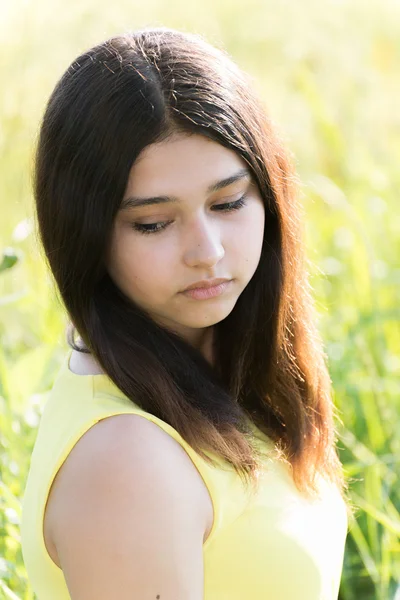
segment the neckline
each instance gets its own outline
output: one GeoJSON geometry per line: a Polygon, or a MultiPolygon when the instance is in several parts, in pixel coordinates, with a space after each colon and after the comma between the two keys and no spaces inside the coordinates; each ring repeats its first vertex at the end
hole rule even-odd
{"type": "Polygon", "coordinates": [[[70,359],[73,351],[70,347],[62,363],[60,374],[64,379],[69,379],[70,381],[75,383],[79,381],[86,385],[89,384],[95,391],[108,392],[121,398],[127,398],[120,388],[114,383],[106,373],[90,374],[81,375],[72,371],[69,366],[70,359]]]}
{"type": "Polygon", "coordinates": [[[110,379],[108,375],[104,373],[98,373],[96,374],[90,373],[83,375],[76,373],[70,369],[70,360],[72,356],[73,349],[71,347],[68,351],[64,362],[67,370],[70,373],[74,376],[85,378],[86,377],[97,377],[110,379]]]}

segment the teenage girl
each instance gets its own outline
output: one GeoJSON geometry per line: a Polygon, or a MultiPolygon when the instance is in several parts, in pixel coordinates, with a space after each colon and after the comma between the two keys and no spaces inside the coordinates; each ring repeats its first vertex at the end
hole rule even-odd
{"type": "Polygon", "coordinates": [[[31,585],[39,600],[337,600],[340,583],[349,513],[345,481],[336,449],[335,410],[308,282],[295,168],[249,80],[224,50],[211,46],[203,37],[166,28],[151,28],[121,34],[94,46],[75,59],[58,82],[46,106],[38,140],[34,177],[37,222],[45,256],[69,319],[69,348],[41,416],[23,501],[22,550],[31,585]]]}

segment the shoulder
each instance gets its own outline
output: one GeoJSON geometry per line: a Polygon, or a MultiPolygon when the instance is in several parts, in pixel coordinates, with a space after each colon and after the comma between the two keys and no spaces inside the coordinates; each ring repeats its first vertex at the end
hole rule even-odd
{"type": "Polygon", "coordinates": [[[82,476],[89,469],[90,473],[102,476],[104,470],[112,465],[113,471],[119,471],[131,479],[133,474],[138,475],[151,470],[156,474],[162,475],[172,483],[177,483],[181,491],[185,490],[189,493],[192,487],[193,481],[198,479],[198,472],[189,456],[180,443],[160,426],[143,415],[131,413],[125,413],[105,417],[89,428],[73,447],[58,474],[60,478],[67,477],[71,479],[82,476]],[[168,471],[163,470],[168,464],[168,471]]]}
{"type": "MultiPolygon", "coordinates": [[[[51,534],[61,567],[70,583],[70,590],[76,589],[79,598],[81,593],[100,598],[114,596],[126,599],[151,590],[158,578],[165,592],[168,588],[179,598],[178,587],[189,585],[186,579],[171,581],[169,573],[174,573],[176,564],[192,561],[189,566],[200,587],[203,543],[209,515],[205,507],[206,490],[196,469],[182,446],[158,426],[146,418],[133,414],[110,416],[100,421],[86,432],[73,448],[58,473],[52,488],[51,534]],[[120,592],[102,580],[102,569],[106,579],[118,579],[122,587],[120,592]],[[91,583],[89,574],[101,583],[104,595],[100,595],[96,587],[99,583],[91,583]],[[144,574],[154,572],[153,584],[147,580],[144,574]],[[130,593],[122,589],[124,583],[130,588],[130,593]],[[184,556],[191,553],[192,559],[184,556]]],[[[161,597],[170,597],[168,593],[161,593],[161,597]]],[[[186,597],[201,598],[195,594],[186,597]]]]}
{"type": "MultiPolygon", "coordinates": [[[[189,500],[194,515],[199,519],[204,521],[204,517],[209,514],[205,507],[208,493],[201,476],[183,447],[160,427],[145,417],[134,414],[118,414],[103,419],[87,430],[74,446],[55,477],[51,490],[51,496],[60,511],[70,505],[70,495],[75,496],[74,489],[90,478],[91,483],[100,485],[111,478],[115,486],[122,486],[128,491],[131,485],[136,489],[139,481],[143,485],[151,478],[153,485],[163,486],[172,495],[189,500]]],[[[56,529],[56,515],[52,516],[52,531],[56,529]]],[[[147,489],[141,489],[143,495],[147,489]]]]}

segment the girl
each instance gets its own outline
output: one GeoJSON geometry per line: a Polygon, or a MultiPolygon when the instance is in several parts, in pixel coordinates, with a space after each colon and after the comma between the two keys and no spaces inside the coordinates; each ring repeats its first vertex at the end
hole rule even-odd
{"type": "Polygon", "coordinates": [[[184,600],[335,600],[338,595],[348,521],[346,486],[335,446],[334,406],[307,278],[295,170],[249,81],[224,51],[211,46],[200,36],[165,28],[148,28],[110,38],[77,57],[57,83],[45,111],[37,147],[34,186],[38,226],[46,258],[70,319],[68,333],[69,351],[55,381],[41,419],[23,500],[22,551],[30,580],[39,600],[145,599],[184,600]]]}

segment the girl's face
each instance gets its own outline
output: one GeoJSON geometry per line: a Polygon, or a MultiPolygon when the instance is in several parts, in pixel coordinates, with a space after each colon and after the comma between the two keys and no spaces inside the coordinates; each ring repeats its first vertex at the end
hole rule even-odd
{"type": "Polygon", "coordinates": [[[227,317],[233,309],[240,295],[251,279],[259,262],[263,240],[265,209],[258,187],[252,180],[247,163],[233,151],[201,135],[176,134],[172,139],[146,147],[132,166],[123,200],[114,224],[107,262],[107,269],[115,284],[133,301],[148,312],[156,322],[176,332],[196,347],[200,346],[208,328],[227,317]],[[184,289],[196,282],[211,278],[225,278],[232,280],[221,295],[205,299],[195,299],[182,293],[184,289]],[[153,201],[139,206],[140,201],[149,198],[153,201]]]}

